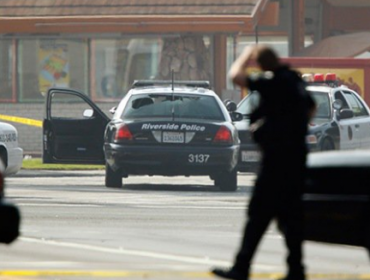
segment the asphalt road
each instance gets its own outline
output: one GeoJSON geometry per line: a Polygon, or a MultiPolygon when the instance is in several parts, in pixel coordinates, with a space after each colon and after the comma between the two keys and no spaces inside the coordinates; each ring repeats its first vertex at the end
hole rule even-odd
{"type": "MultiPolygon", "coordinates": [[[[22,214],[21,238],[9,246],[0,245],[0,280],[29,279],[177,279],[213,279],[208,270],[215,266],[229,266],[238,247],[245,216],[246,207],[253,184],[254,174],[239,174],[239,190],[234,193],[223,193],[214,188],[210,179],[206,177],[151,177],[141,176],[124,179],[125,187],[121,189],[108,189],[104,187],[104,173],[100,171],[76,171],[72,172],[54,171],[28,171],[22,170],[18,175],[6,178],[6,194],[9,200],[15,203],[20,207],[22,214]]],[[[309,279],[370,279],[370,263],[366,251],[361,248],[305,242],[305,257],[309,279]]],[[[253,267],[253,279],[273,279],[283,275],[285,271],[285,248],[280,234],[273,223],[264,238],[257,253],[253,267]]]]}

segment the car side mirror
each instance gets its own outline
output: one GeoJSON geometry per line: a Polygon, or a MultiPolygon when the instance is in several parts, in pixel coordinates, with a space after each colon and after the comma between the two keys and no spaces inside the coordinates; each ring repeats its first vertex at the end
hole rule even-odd
{"type": "Polygon", "coordinates": [[[86,118],[90,118],[92,117],[94,113],[93,109],[92,109],[88,108],[90,109],[85,109],[83,113],[83,117],[86,118]]]}
{"type": "Polygon", "coordinates": [[[353,110],[349,109],[342,109],[340,112],[339,117],[340,115],[340,119],[346,119],[353,118],[354,116],[353,110]]]}
{"type": "Polygon", "coordinates": [[[229,112],[233,112],[236,111],[237,107],[237,104],[233,101],[230,100],[226,102],[225,105],[227,109],[229,112]]]}
{"type": "Polygon", "coordinates": [[[233,111],[235,112],[230,112],[230,115],[233,122],[239,121],[243,120],[243,114],[233,111]]]}
{"type": "Polygon", "coordinates": [[[115,113],[117,109],[116,105],[115,107],[112,107],[109,111],[112,115],[115,114],[115,113]]]}

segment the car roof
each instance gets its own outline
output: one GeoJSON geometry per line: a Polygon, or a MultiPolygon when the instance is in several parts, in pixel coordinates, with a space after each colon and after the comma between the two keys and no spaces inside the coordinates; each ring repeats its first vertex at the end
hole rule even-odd
{"type": "Polygon", "coordinates": [[[330,92],[332,88],[327,86],[318,86],[310,85],[312,86],[308,86],[305,88],[309,91],[327,92],[330,92]]]}
{"type": "Polygon", "coordinates": [[[352,90],[347,87],[342,85],[341,86],[337,86],[333,87],[326,85],[309,85],[305,88],[309,91],[330,92],[329,93],[333,91],[334,90],[352,90]]]}
{"type": "Polygon", "coordinates": [[[216,93],[210,89],[210,82],[205,80],[195,80],[191,81],[185,80],[135,80],[130,91],[129,90],[130,95],[155,93],[176,94],[198,94],[214,96],[216,93]]]}
{"type": "Polygon", "coordinates": [[[149,94],[162,94],[160,93],[170,94],[174,93],[175,95],[178,94],[192,94],[197,95],[201,94],[202,95],[215,96],[216,94],[215,92],[209,89],[205,88],[198,87],[174,86],[173,91],[171,86],[159,86],[153,85],[155,86],[149,86],[134,88],[129,91],[130,95],[149,94]]]}

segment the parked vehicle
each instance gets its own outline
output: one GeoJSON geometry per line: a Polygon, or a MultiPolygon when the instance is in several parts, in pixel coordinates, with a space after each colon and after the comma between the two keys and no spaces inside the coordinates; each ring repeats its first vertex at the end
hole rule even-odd
{"type": "Polygon", "coordinates": [[[16,174],[21,168],[23,160],[23,148],[19,147],[18,140],[18,132],[16,128],[12,125],[8,124],[9,123],[0,122],[0,160],[3,164],[5,169],[2,173],[6,176],[16,174]]]}
{"type": "Polygon", "coordinates": [[[49,163],[102,163],[106,165],[105,183],[107,187],[122,188],[122,179],[132,175],[153,175],[176,176],[208,175],[222,191],[235,191],[237,187],[237,165],[239,153],[239,140],[237,131],[232,122],[232,116],[235,121],[240,114],[234,112],[230,115],[216,93],[209,89],[209,83],[201,81],[137,81],[115,109],[111,110],[114,114],[111,120],[83,93],[69,89],[53,88],[47,92],[46,115],[43,126],[44,147],[43,152],[43,161],[49,163]]]}
{"type": "MultiPolygon", "coordinates": [[[[370,109],[358,93],[345,87],[337,85],[335,75],[331,74],[325,79],[324,75],[318,73],[312,81],[308,83],[307,90],[311,93],[317,104],[317,112],[314,118],[309,125],[309,133],[307,137],[307,143],[311,152],[316,152],[330,150],[370,149],[370,109]]],[[[253,142],[249,130],[249,117],[252,111],[258,104],[259,98],[257,91],[249,94],[239,102],[236,112],[243,114],[243,120],[235,123],[239,132],[239,136],[241,141],[241,151],[239,159],[239,171],[249,171],[259,161],[259,152],[257,147],[253,142]]]]}
{"type": "Polygon", "coordinates": [[[348,245],[361,246],[367,249],[370,257],[370,190],[369,186],[370,178],[370,150],[351,150],[347,151],[327,151],[320,153],[310,153],[308,156],[308,178],[304,195],[305,227],[305,239],[314,241],[348,245]]]}

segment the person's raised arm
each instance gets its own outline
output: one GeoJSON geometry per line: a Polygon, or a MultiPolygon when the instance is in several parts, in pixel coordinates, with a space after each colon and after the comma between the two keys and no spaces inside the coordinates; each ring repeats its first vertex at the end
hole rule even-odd
{"type": "Polygon", "coordinates": [[[246,69],[248,64],[252,58],[254,51],[254,47],[252,46],[247,46],[243,51],[241,55],[235,60],[230,69],[228,75],[231,80],[234,84],[239,86],[243,88],[247,86],[247,80],[246,69]]]}

